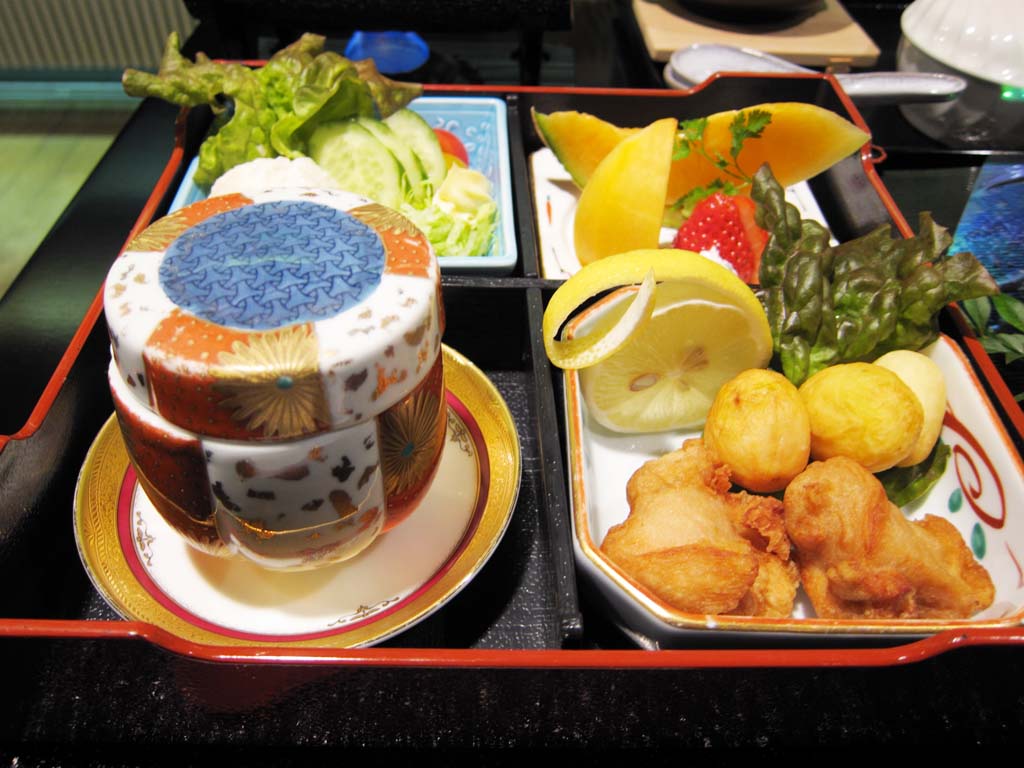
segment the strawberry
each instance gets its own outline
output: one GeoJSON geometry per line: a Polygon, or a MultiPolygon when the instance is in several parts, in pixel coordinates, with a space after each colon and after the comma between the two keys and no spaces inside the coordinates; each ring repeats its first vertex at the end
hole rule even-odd
{"type": "Polygon", "coordinates": [[[756,225],[755,219],[756,204],[751,198],[741,195],[732,195],[716,192],[699,203],[690,216],[678,230],[673,244],[676,248],[694,251],[707,251],[716,246],[720,257],[732,265],[742,280],[748,283],[757,283],[761,256],[768,239],[768,233],[756,225]]]}

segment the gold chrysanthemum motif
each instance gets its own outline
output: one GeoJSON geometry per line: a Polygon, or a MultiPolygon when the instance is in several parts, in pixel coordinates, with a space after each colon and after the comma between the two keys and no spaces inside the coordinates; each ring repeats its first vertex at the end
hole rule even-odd
{"type": "Polygon", "coordinates": [[[250,198],[238,193],[233,193],[203,200],[180,209],[155,222],[140,233],[128,244],[127,251],[163,251],[184,232],[196,224],[219,213],[247,205],[253,202],[250,198]]]}
{"type": "Polygon", "coordinates": [[[390,497],[406,493],[422,480],[437,453],[443,434],[437,427],[439,402],[435,393],[424,388],[401,404],[385,412],[381,418],[381,464],[384,476],[386,494],[390,497]]]}
{"type": "Polygon", "coordinates": [[[221,405],[233,410],[232,417],[253,432],[261,432],[266,437],[290,437],[313,432],[328,421],[327,406],[319,375],[317,339],[307,326],[295,326],[285,330],[250,335],[245,342],[235,341],[231,351],[220,353],[217,389],[228,396],[221,405]]]}
{"type": "Polygon", "coordinates": [[[188,229],[191,225],[183,210],[179,210],[155,222],[133,238],[127,247],[128,251],[161,251],[165,249],[176,239],[188,229]]]}
{"type": "Polygon", "coordinates": [[[348,212],[375,230],[389,230],[399,235],[418,236],[420,232],[411,221],[404,216],[394,210],[378,204],[370,204],[352,209],[348,212]]]}

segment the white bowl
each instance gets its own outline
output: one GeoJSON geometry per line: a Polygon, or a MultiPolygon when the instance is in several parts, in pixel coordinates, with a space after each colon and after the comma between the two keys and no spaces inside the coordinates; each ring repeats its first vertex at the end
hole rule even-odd
{"type": "Polygon", "coordinates": [[[921,51],[942,64],[977,78],[999,84],[1024,88],[1024,17],[1018,0],[916,0],[903,13],[901,19],[901,34],[921,51]]]}
{"type": "Polygon", "coordinates": [[[1024,14],[1019,13],[1018,0],[979,0],[969,3],[956,0],[917,0],[902,14],[901,23],[903,34],[897,54],[897,66],[900,71],[941,73],[959,75],[967,81],[967,88],[955,99],[942,103],[902,105],[901,110],[909,122],[924,134],[950,147],[1005,149],[1024,149],[1024,102],[1018,89],[1024,88],[1024,14]]]}

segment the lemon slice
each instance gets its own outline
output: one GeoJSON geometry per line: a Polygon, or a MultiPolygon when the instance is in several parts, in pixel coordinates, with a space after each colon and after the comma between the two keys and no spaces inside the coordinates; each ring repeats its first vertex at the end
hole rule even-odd
{"type": "Polygon", "coordinates": [[[697,426],[703,422],[719,388],[740,371],[766,365],[771,358],[772,342],[765,311],[751,289],[731,271],[687,250],[662,249],[637,251],[611,256],[588,265],[558,288],[549,303],[543,325],[546,350],[554,363],[565,368],[580,368],[580,387],[591,415],[606,428],[624,432],[647,432],[697,426]],[[554,338],[565,319],[592,296],[611,287],[624,289],[590,310],[565,341],[554,338]],[[658,282],[649,316],[636,320],[636,306],[645,300],[634,286],[651,274],[658,282]],[[585,342],[586,349],[601,348],[602,354],[581,354],[569,344],[585,342]]]}

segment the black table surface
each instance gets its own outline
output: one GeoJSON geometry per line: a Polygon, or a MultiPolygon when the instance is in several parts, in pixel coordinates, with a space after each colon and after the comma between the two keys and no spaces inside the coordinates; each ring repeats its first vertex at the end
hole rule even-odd
{"type": "MultiPolygon", "coordinates": [[[[0,756],[11,765],[158,765],[209,764],[232,760],[244,765],[305,765],[333,761],[339,749],[489,749],[492,763],[502,759],[499,749],[516,746],[604,749],[619,747],[705,748],[758,747],[774,750],[802,747],[873,751],[881,747],[997,746],[1017,741],[1024,716],[1024,651],[1017,647],[963,647],[920,662],[881,668],[699,669],[530,669],[324,668],[215,664],[182,659],[140,640],[4,638],[0,644],[0,756]]],[[[20,428],[101,284],[110,255],[117,252],[168,159],[176,111],[171,106],[144,101],[0,305],[0,348],[10,371],[2,382],[4,435],[20,428]]],[[[863,112],[877,143],[890,153],[881,175],[909,220],[926,207],[952,227],[961,213],[974,162],[918,136],[894,108],[881,107],[863,112]]],[[[647,59],[625,3],[578,3],[573,40],[576,46],[575,82],[581,85],[661,87],[658,67],[647,59]]],[[[3,473],[19,472],[18,483],[0,473],[0,488],[19,488],[0,505],[0,530],[14,523],[21,508],[59,503],[54,484],[70,482],[66,469],[48,469],[48,455],[30,444],[6,446],[21,453],[3,463],[3,473]]],[[[890,66],[898,34],[899,5],[851,2],[847,6],[884,50],[878,67],[890,66]]],[[[105,416],[86,407],[52,410],[41,428],[51,440],[88,443],[105,416]]],[[[29,607],[37,597],[28,588],[20,604],[16,562],[4,564],[6,605],[29,607]]],[[[200,27],[190,45],[216,54],[217,31],[200,27]]],[[[0,551],[0,557],[47,550],[46,534],[39,539],[0,551]]],[[[442,72],[466,72],[465,61],[442,72]]],[[[76,375],[103,376],[99,369],[76,375]]]]}

